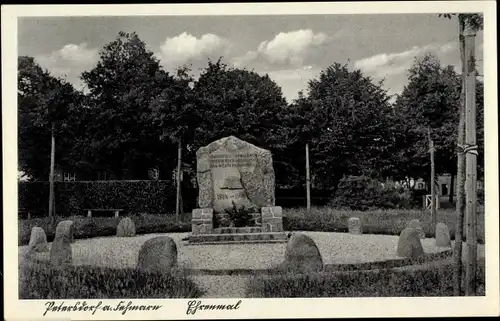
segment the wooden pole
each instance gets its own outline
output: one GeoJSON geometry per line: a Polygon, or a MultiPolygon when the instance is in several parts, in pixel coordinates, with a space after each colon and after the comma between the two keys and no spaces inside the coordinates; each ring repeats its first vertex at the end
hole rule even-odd
{"type": "Polygon", "coordinates": [[[310,194],[310,171],[309,152],[309,146],[307,142],[306,145],[306,185],[307,205],[307,210],[309,213],[311,205],[310,194]]]}
{"type": "Polygon", "coordinates": [[[178,144],[178,160],[176,178],[177,183],[176,200],[176,218],[177,222],[179,221],[180,205],[181,184],[181,163],[182,149],[181,140],[179,137],[178,144]]]}
{"type": "Polygon", "coordinates": [[[431,164],[431,213],[432,227],[434,231],[436,224],[437,219],[436,214],[436,203],[435,182],[435,167],[434,154],[435,150],[434,146],[434,142],[431,136],[431,131],[429,127],[428,129],[429,149],[431,164]]]}
{"type": "Polygon", "coordinates": [[[466,203],[467,229],[466,239],[467,245],[467,258],[466,273],[465,296],[471,296],[476,294],[476,276],[477,254],[477,237],[476,233],[477,219],[477,212],[476,208],[477,204],[477,157],[476,134],[476,99],[475,95],[476,87],[475,60],[475,31],[467,24],[464,32],[466,72],[465,77],[465,105],[466,109],[465,120],[465,126],[466,130],[465,137],[466,176],[465,185],[466,191],[465,195],[466,203]]]}
{"type": "Polygon", "coordinates": [[[462,289],[462,270],[463,266],[462,259],[462,250],[463,234],[465,209],[464,194],[465,168],[465,155],[461,146],[463,146],[465,138],[465,58],[464,41],[463,36],[465,21],[464,23],[463,15],[459,14],[459,44],[462,64],[461,85],[461,92],[459,110],[459,121],[457,137],[457,164],[456,191],[456,211],[457,219],[455,235],[454,254],[454,276],[453,280],[454,288],[454,296],[460,296],[463,294],[462,289]]]}
{"type": "Polygon", "coordinates": [[[54,209],[54,177],[55,155],[55,147],[54,124],[52,124],[51,133],[51,155],[50,162],[49,183],[49,207],[48,214],[50,219],[53,219],[54,209]]]}

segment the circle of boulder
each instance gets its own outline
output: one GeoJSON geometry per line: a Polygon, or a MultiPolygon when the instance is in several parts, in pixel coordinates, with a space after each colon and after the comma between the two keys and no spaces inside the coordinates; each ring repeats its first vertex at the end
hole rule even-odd
{"type": "Polygon", "coordinates": [[[313,271],[318,271],[323,269],[323,261],[319,250],[314,241],[309,236],[299,233],[292,234],[287,244],[285,254],[285,258],[283,265],[286,269],[300,272],[313,271]]]}
{"type": "Polygon", "coordinates": [[[409,258],[416,257],[423,255],[424,251],[422,246],[418,232],[412,228],[405,228],[401,233],[399,237],[397,248],[397,256],[409,258]]]}
{"type": "Polygon", "coordinates": [[[436,231],[435,236],[436,246],[439,247],[451,247],[451,242],[449,229],[447,225],[443,223],[438,223],[436,226],[436,231]]]}
{"type": "Polygon", "coordinates": [[[422,226],[420,220],[416,219],[413,219],[409,221],[406,227],[407,228],[411,228],[416,230],[420,238],[423,239],[425,238],[425,233],[422,228],[422,226]]]}
{"type": "Polygon", "coordinates": [[[28,247],[28,251],[34,253],[48,252],[49,250],[46,234],[44,230],[40,227],[33,227],[31,231],[30,239],[28,247]]]}
{"type": "Polygon", "coordinates": [[[130,237],[135,236],[136,232],[135,225],[133,221],[128,217],[126,217],[121,220],[120,221],[117,227],[117,234],[115,234],[119,237],[130,237]]]}
{"type": "Polygon", "coordinates": [[[363,232],[362,227],[362,223],[360,218],[356,217],[352,217],[348,219],[348,229],[349,233],[354,234],[362,234],[363,232]]]}
{"type": "Polygon", "coordinates": [[[139,251],[137,267],[140,271],[169,273],[177,263],[177,247],[174,240],[167,236],[160,236],[148,240],[143,244],[139,251]]]}
{"type": "Polygon", "coordinates": [[[58,223],[57,228],[56,226],[55,239],[59,237],[63,237],[68,238],[68,239],[70,243],[74,243],[74,226],[73,221],[69,220],[65,220],[58,223]]]}

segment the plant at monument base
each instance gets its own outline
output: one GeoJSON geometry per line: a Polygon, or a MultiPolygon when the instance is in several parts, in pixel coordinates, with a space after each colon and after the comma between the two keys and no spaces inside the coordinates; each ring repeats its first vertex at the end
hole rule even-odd
{"type": "Polygon", "coordinates": [[[239,208],[238,208],[233,200],[232,204],[232,207],[228,209],[225,209],[225,211],[229,216],[230,219],[233,223],[235,227],[243,227],[248,226],[252,224],[252,217],[251,213],[255,213],[257,211],[251,207],[247,209],[244,205],[239,208]]]}

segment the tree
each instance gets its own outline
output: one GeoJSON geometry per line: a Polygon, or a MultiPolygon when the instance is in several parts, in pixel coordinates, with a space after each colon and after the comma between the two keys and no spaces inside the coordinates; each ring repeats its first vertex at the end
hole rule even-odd
{"type": "Polygon", "coordinates": [[[178,68],[176,79],[171,79],[171,85],[167,87],[156,97],[151,102],[152,118],[157,125],[161,130],[160,140],[163,141],[167,140],[172,143],[176,142],[178,147],[176,178],[177,186],[176,209],[176,216],[178,220],[181,209],[181,175],[182,153],[182,142],[188,142],[192,140],[193,127],[202,119],[202,115],[198,114],[193,99],[193,93],[190,86],[193,82],[193,77],[189,75],[189,69],[185,67],[178,68]]]}
{"type": "Polygon", "coordinates": [[[195,113],[188,127],[191,131],[187,158],[192,164],[195,160],[194,153],[198,148],[223,137],[233,135],[263,148],[274,150],[281,142],[277,135],[280,117],[286,105],[281,90],[267,75],[262,76],[253,71],[228,67],[220,59],[216,62],[208,61],[208,67],[204,69],[193,87],[194,102],[195,110],[190,110],[188,114],[195,113]]]}
{"type": "Polygon", "coordinates": [[[54,134],[57,139],[60,149],[56,155],[56,163],[65,168],[71,161],[71,141],[69,137],[73,132],[78,120],[79,104],[81,97],[81,93],[75,91],[71,84],[62,79],[58,79],[39,66],[32,57],[22,56],[18,59],[18,133],[19,169],[34,180],[47,180],[49,176],[52,126],[54,126],[54,134]]]}
{"type": "Polygon", "coordinates": [[[456,127],[458,122],[458,116],[455,111],[458,107],[460,96],[460,79],[451,66],[442,67],[437,57],[427,54],[420,58],[416,58],[414,64],[409,71],[409,83],[404,89],[401,95],[396,98],[395,111],[398,118],[398,138],[397,143],[401,150],[400,166],[407,169],[406,176],[415,178],[427,176],[429,172],[428,147],[427,133],[429,128],[436,148],[436,174],[450,173],[454,175],[456,167],[449,163],[454,158],[455,150],[456,127]],[[406,141],[407,147],[402,146],[406,141]]]}
{"type": "MultiPolygon", "coordinates": [[[[309,127],[305,126],[295,137],[295,141],[301,141],[301,136],[310,140],[312,173],[318,178],[322,185],[335,191],[338,183],[344,175],[364,175],[379,178],[385,177],[390,171],[390,162],[392,155],[393,136],[391,132],[392,120],[392,110],[389,103],[389,98],[381,83],[374,84],[371,78],[363,76],[360,70],[349,71],[346,65],[336,63],[321,72],[319,77],[309,82],[309,92],[307,99],[298,101],[298,107],[295,112],[295,120],[300,123],[309,120],[309,127]]],[[[302,147],[306,144],[302,140],[302,147]]]]}
{"type": "Polygon", "coordinates": [[[170,145],[166,142],[160,142],[161,128],[155,127],[152,118],[151,102],[167,87],[172,85],[173,81],[171,76],[161,68],[158,60],[153,57],[153,53],[147,50],[144,42],[140,40],[137,34],[120,32],[116,40],[106,45],[100,52],[100,60],[92,70],[83,73],[81,77],[91,91],[88,95],[89,113],[93,120],[88,125],[88,132],[89,156],[97,169],[109,171],[118,179],[129,178],[146,178],[148,167],[160,165],[161,169],[170,170],[175,162],[176,157],[168,152],[170,145]]]}

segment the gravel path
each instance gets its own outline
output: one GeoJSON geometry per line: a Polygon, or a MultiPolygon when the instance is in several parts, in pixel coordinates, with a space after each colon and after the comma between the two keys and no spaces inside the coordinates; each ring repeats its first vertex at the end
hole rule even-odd
{"type": "MultiPolygon", "coordinates": [[[[261,269],[272,268],[280,264],[284,257],[286,243],[251,244],[189,245],[181,239],[188,237],[189,233],[176,233],[174,234],[166,234],[174,239],[178,247],[178,260],[181,267],[192,269],[261,269]]],[[[325,264],[335,264],[358,263],[397,259],[396,252],[398,236],[376,235],[357,235],[345,233],[303,232],[311,237],[317,245],[322,255],[325,264]]],[[[128,238],[108,237],[76,240],[72,246],[74,263],[117,268],[126,267],[135,267],[139,249],[146,240],[163,234],[149,234],[128,238]]],[[[429,238],[421,240],[425,253],[436,253],[450,248],[437,248],[434,244],[434,239],[429,238]]],[[[20,254],[27,252],[27,247],[23,246],[19,248],[20,254]]],[[[484,257],[484,245],[481,253],[484,257]]]]}

